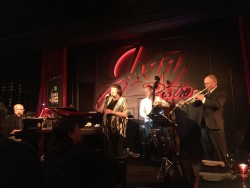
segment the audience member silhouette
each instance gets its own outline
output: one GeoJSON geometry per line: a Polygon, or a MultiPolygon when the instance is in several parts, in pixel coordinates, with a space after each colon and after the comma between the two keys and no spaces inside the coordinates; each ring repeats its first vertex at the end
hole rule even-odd
{"type": "Polygon", "coordinates": [[[67,118],[58,121],[53,127],[53,133],[50,144],[48,146],[47,151],[44,156],[43,170],[44,184],[44,188],[53,188],[58,187],[62,188],[75,187],[107,187],[111,188],[114,187],[113,170],[113,164],[110,160],[100,153],[99,153],[92,148],[87,146],[82,143],[82,136],[80,132],[80,128],[79,123],[75,120],[71,118],[67,118]]]}
{"type": "Polygon", "coordinates": [[[4,104],[0,103],[0,179],[1,187],[8,188],[24,187],[27,188],[37,188],[41,187],[42,173],[40,158],[37,152],[31,146],[21,142],[16,142],[8,138],[9,134],[8,127],[6,120],[7,114],[7,110],[4,104]]]}

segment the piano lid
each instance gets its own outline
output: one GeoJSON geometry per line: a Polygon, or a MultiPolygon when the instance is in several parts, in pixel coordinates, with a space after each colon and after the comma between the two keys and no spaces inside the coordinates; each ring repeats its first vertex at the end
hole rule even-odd
{"type": "Polygon", "coordinates": [[[50,109],[50,112],[54,113],[54,117],[58,117],[65,118],[70,117],[75,118],[80,121],[80,122],[85,124],[86,122],[90,122],[94,125],[95,124],[100,124],[101,126],[103,114],[99,112],[94,111],[86,112],[80,112],[75,109],[76,108],[68,107],[52,107],[48,109],[50,109]]]}
{"type": "Polygon", "coordinates": [[[54,111],[59,110],[61,110],[74,112],[78,112],[78,110],[76,108],[72,107],[49,107],[50,110],[56,110],[54,111]]]}
{"type": "Polygon", "coordinates": [[[77,109],[69,107],[64,107],[66,108],[62,107],[58,108],[59,107],[52,107],[54,108],[49,108],[51,112],[57,113],[59,115],[63,117],[72,116],[88,116],[93,115],[93,116],[101,114],[100,112],[90,111],[92,112],[79,112],[77,109]]]}

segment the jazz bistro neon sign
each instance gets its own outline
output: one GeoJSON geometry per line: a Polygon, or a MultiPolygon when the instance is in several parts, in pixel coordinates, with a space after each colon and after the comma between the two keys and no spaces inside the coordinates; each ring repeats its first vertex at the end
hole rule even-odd
{"type": "MultiPolygon", "coordinates": [[[[192,95],[193,88],[179,82],[179,81],[185,72],[188,66],[183,61],[182,53],[179,51],[177,51],[162,53],[157,52],[150,55],[147,54],[148,50],[142,46],[138,48],[133,48],[128,50],[120,56],[115,64],[114,70],[113,74],[116,80],[110,85],[115,84],[121,84],[123,91],[126,95],[132,95],[136,96],[139,92],[142,95],[144,95],[142,87],[147,84],[153,85],[152,79],[157,75],[160,79],[160,82],[156,90],[156,94],[162,97],[167,100],[172,99],[170,100],[181,99],[186,98],[192,95]],[[131,62],[131,56],[135,57],[134,58],[132,63],[127,62],[128,58],[131,62]],[[126,66],[130,64],[133,66],[128,67],[126,66]]],[[[103,92],[98,101],[99,103],[110,90],[110,88],[103,92]]]]}

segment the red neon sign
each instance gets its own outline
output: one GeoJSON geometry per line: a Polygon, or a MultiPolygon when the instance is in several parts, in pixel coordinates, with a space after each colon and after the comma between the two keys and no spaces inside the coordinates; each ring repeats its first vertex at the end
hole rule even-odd
{"type": "MultiPolygon", "coordinates": [[[[182,54],[180,51],[164,52],[166,53],[154,52],[150,51],[142,46],[138,48],[132,48],[127,51],[120,56],[117,60],[115,64],[114,71],[114,76],[115,80],[110,86],[116,83],[121,85],[125,96],[143,96],[143,85],[148,84],[153,84],[154,82],[153,78],[156,75],[160,77],[160,82],[159,86],[156,90],[156,94],[162,97],[167,101],[171,100],[176,100],[190,97],[192,94],[193,88],[182,83],[178,83],[180,79],[185,72],[187,68],[187,64],[184,63],[182,54]],[[131,65],[131,60],[133,61],[131,68],[128,67],[129,72],[123,72],[122,69],[127,65],[131,65]]],[[[107,93],[109,93],[109,88],[100,95],[96,105],[98,106],[107,93]]]]}

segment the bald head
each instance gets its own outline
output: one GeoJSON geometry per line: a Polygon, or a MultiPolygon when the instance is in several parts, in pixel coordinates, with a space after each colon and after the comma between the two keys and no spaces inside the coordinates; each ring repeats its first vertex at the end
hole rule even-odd
{"type": "Polygon", "coordinates": [[[22,116],[24,112],[24,108],[22,104],[16,104],[13,108],[15,114],[19,116],[22,116]]]}
{"type": "Polygon", "coordinates": [[[209,90],[207,91],[210,91],[217,87],[217,79],[215,75],[209,75],[205,77],[204,82],[205,87],[209,90]]]}

